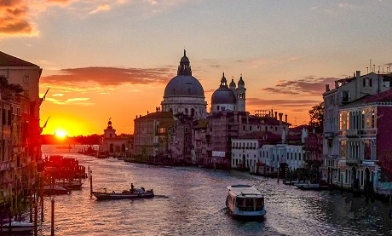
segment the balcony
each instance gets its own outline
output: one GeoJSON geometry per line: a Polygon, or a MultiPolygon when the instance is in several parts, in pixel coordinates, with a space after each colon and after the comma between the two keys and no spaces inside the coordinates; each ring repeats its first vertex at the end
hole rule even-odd
{"type": "Polygon", "coordinates": [[[359,133],[361,132],[357,132],[360,130],[354,129],[350,129],[346,131],[346,137],[350,138],[354,138],[359,137],[359,133]]]}
{"type": "Polygon", "coordinates": [[[346,159],[346,164],[349,165],[357,165],[361,164],[361,160],[352,158],[348,158],[350,159],[346,159]]]}
{"type": "Polygon", "coordinates": [[[335,137],[335,133],[333,132],[324,132],[324,138],[329,139],[333,139],[335,137]]]}

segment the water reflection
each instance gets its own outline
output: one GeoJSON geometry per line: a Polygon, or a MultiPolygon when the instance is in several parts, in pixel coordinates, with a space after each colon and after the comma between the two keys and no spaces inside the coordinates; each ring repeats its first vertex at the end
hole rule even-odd
{"type": "MultiPolygon", "coordinates": [[[[388,235],[392,234],[391,221],[388,216],[388,206],[380,202],[365,204],[365,198],[351,198],[349,193],[302,191],[294,187],[276,183],[276,179],[267,179],[241,172],[231,171],[210,170],[197,168],[181,168],[173,167],[167,168],[128,163],[114,159],[102,159],[66,153],[66,155],[77,158],[82,165],[90,166],[93,171],[93,188],[109,187],[117,190],[128,189],[131,183],[148,189],[153,188],[158,197],[151,199],[143,199],[99,202],[89,195],[89,183],[85,183],[81,191],[73,191],[70,195],[56,196],[56,235],[371,235],[388,235]],[[267,213],[265,220],[261,221],[242,221],[234,219],[227,214],[224,203],[226,198],[227,185],[243,183],[254,185],[265,194],[265,201],[267,213]]],[[[45,210],[46,219],[44,223],[42,235],[50,235],[50,201],[46,201],[45,210]]]]}

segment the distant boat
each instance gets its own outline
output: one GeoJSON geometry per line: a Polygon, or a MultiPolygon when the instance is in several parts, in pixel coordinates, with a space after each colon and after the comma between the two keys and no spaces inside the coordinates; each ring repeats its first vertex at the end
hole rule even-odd
{"type": "Polygon", "coordinates": [[[124,190],[121,192],[117,192],[113,191],[111,192],[106,189],[106,188],[100,191],[91,192],[95,197],[98,200],[110,200],[129,199],[146,198],[150,198],[154,197],[154,194],[153,189],[147,190],[146,191],[143,187],[141,188],[136,188],[132,191],[128,190],[124,190]]]}
{"type": "Polygon", "coordinates": [[[82,189],[83,181],[82,183],[81,179],[75,179],[73,180],[58,180],[56,181],[56,185],[66,188],[68,190],[80,190],[82,189]]]}
{"type": "Polygon", "coordinates": [[[300,183],[294,184],[298,189],[305,190],[326,190],[330,187],[327,185],[323,185],[319,183],[310,183],[310,181],[306,181],[305,183],[300,183]]]}
{"type": "Polygon", "coordinates": [[[264,205],[264,197],[262,193],[253,186],[242,184],[234,185],[228,186],[228,195],[226,199],[226,206],[228,210],[230,215],[241,218],[262,218],[266,215],[266,211],[264,205]]]}
{"type": "Polygon", "coordinates": [[[29,222],[19,221],[10,221],[12,222],[3,223],[1,227],[3,229],[0,232],[16,232],[20,233],[23,232],[27,232],[25,233],[32,231],[34,228],[34,224],[29,222]]]}
{"type": "Polygon", "coordinates": [[[293,185],[298,184],[301,182],[297,180],[285,180],[284,179],[283,184],[288,185],[293,185]]]}
{"type": "Polygon", "coordinates": [[[48,185],[43,187],[43,194],[46,195],[57,195],[68,194],[70,193],[69,190],[64,187],[57,185],[48,185]]]}

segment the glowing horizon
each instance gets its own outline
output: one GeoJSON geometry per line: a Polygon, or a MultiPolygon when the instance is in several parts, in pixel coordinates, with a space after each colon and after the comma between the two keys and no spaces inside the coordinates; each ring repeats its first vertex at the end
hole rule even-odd
{"type": "Polygon", "coordinates": [[[109,1],[53,0],[11,0],[0,6],[0,47],[3,52],[33,63],[44,69],[40,81],[40,97],[50,88],[41,109],[41,127],[50,116],[51,118],[42,133],[51,134],[61,127],[70,136],[102,134],[110,117],[118,134],[124,133],[133,134],[134,117],[155,111],[162,101],[165,85],[175,76],[184,47],[191,62],[193,74],[203,86],[209,111],[211,95],[219,86],[223,71],[227,79],[237,81],[242,73],[247,91],[246,110],[253,114],[258,110],[274,110],[288,115],[288,122],[296,126],[309,122],[308,110],[322,101],[322,94],[327,83],[332,87],[335,80],[351,76],[358,70],[365,75],[373,65],[381,72],[387,72],[392,65],[389,53],[392,49],[391,39],[392,35],[388,30],[391,20],[392,3],[388,1],[347,2],[343,1],[329,2],[266,1],[250,0],[246,4],[240,1],[199,1],[177,0],[136,1],[122,0],[109,1]]]}

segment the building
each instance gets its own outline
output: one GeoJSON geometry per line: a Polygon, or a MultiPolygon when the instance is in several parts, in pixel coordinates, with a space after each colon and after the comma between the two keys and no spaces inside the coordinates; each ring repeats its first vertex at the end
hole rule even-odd
{"type": "Polygon", "coordinates": [[[133,135],[129,135],[125,134],[117,135],[116,133],[116,129],[114,129],[112,123],[111,119],[109,119],[108,124],[106,129],[104,129],[104,133],[100,141],[99,150],[100,153],[104,153],[107,157],[128,157],[132,155],[133,145],[133,135]]]}
{"type": "Polygon", "coordinates": [[[0,182],[1,200],[3,204],[9,200],[11,196],[17,196],[23,193],[32,191],[33,186],[36,182],[38,164],[41,160],[42,153],[41,152],[40,135],[42,131],[40,124],[40,106],[43,99],[39,97],[39,81],[42,71],[40,67],[34,64],[7,54],[0,51],[0,58],[1,102],[1,123],[0,162],[0,182]]]}
{"type": "Polygon", "coordinates": [[[363,191],[371,187],[381,191],[386,191],[382,185],[387,182],[391,183],[392,175],[392,148],[390,140],[390,135],[392,131],[392,90],[388,90],[374,95],[368,95],[339,108],[340,116],[340,127],[339,131],[340,151],[340,160],[338,164],[338,179],[343,187],[348,188],[356,187],[363,191]]]}
{"type": "Polygon", "coordinates": [[[172,127],[174,123],[174,117],[172,112],[165,112],[157,110],[153,113],[149,113],[144,116],[139,116],[134,119],[134,125],[135,129],[134,134],[134,147],[133,156],[141,161],[147,161],[151,160],[156,157],[166,157],[170,158],[173,156],[168,152],[169,138],[172,127]]]}
{"type": "MultiPolygon", "coordinates": [[[[343,185],[341,173],[338,171],[346,168],[346,159],[341,157],[342,145],[345,145],[342,139],[341,133],[342,123],[342,115],[347,114],[343,111],[340,111],[340,108],[349,104],[365,96],[374,95],[381,93],[390,89],[392,78],[391,74],[381,74],[374,71],[362,76],[358,70],[353,77],[342,79],[335,81],[335,87],[332,89],[326,84],[326,90],[323,95],[324,105],[324,121],[323,134],[324,138],[323,145],[323,156],[324,162],[321,169],[322,173],[322,178],[329,183],[332,183],[339,186],[343,185]]],[[[349,113],[353,117],[362,116],[358,113],[349,113]]],[[[346,187],[351,186],[352,181],[347,179],[346,187]]],[[[357,152],[362,152],[364,149],[357,149],[350,154],[357,152]]],[[[352,118],[350,122],[354,122],[352,118]]],[[[352,133],[356,131],[348,131],[352,133]]]]}

